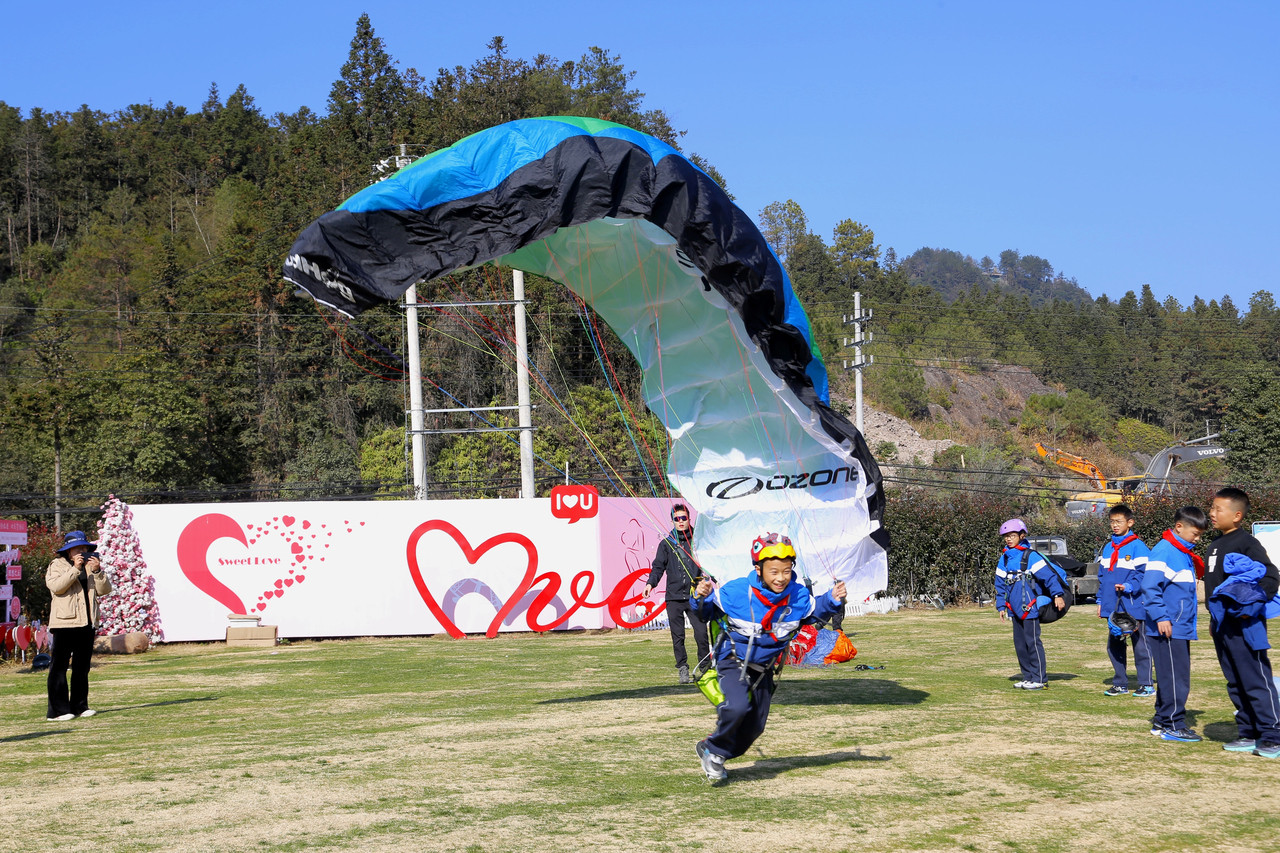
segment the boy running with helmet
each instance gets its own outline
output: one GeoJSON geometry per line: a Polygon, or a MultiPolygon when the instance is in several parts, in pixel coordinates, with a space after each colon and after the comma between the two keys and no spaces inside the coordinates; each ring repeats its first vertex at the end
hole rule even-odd
{"type": "Polygon", "coordinates": [[[1139,687],[1131,695],[1138,697],[1154,697],[1151,655],[1141,623],[1145,616],[1142,600],[1141,584],[1151,550],[1133,531],[1134,513],[1130,507],[1122,503],[1111,507],[1108,514],[1112,535],[1099,554],[1098,616],[1108,622],[1107,653],[1115,671],[1112,686],[1103,693],[1109,697],[1128,695],[1127,652],[1131,642],[1139,687]],[[1118,620],[1121,614],[1129,616],[1130,620],[1118,620]]]}
{"type": "Polygon", "coordinates": [[[1001,525],[999,532],[1006,546],[999,559],[995,573],[996,607],[1003,620],[1012,620],[1015,650],[1023,679],[1014,685],[1017,689],[1038,690],[1047,688],[1047,665],[1040,633],[1040,600],[1052,594],[1054,606],[1059,610],[1065,609],[1064,589],[1059,577],[1044,558],[1026,545],[1027,531],[1025,522],[1012,518],[1001,525]]]}
{"type": "Polygon", "coordinates": [[[695,747],[707,778],[713,782],[726,780],[725,760],[743,755],[765,728],[775,687],[775,669],[801,625],[825,621],[842,607],[846,594],[844,582],[837,582],[830,592],[816,597],[793,577],[797,554],[789,538],[773,532],[754,539],[750,556],[756,572],[715,588],[711,581],[703,579],[698,585],[691,604],[705,622],[723,618],[726,631],[719,639],[714,651],[715,665],[724,701],[717,707],[717,728],[695,747]]]}

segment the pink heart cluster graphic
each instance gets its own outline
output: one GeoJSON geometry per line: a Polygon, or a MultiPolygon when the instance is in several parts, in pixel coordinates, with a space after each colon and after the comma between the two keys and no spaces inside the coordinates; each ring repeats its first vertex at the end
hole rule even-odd
{"type": "MultiPolygon", "coordinates": [[[[315,561],[324,562],[323,551],[331,547],[327,540],[334,535],[328,524],[314,524],[308,519],[300,519],[289,515],[276,516],[256,524],[247,524],[248,535],[237,521],[223,514],[213,513],[194,519],[180,534],[177,547],[178,562],[184,575],[199,589],[235,613],[263,612],[272,600],[282,598],[288,590],[306,581],[308,567],[315,561]],[[262,592],[252,610],[246,607],[240,596],[215,577],[208,565],[207,554],[210,546],[220,538],[232,538],[248,548],[261,542],[268,544],[271,537],[279,537],[288,548],[288,568],[262,592]]],[[[348,533],[352,532],[351,521],[343,521],[348,533]]]]}

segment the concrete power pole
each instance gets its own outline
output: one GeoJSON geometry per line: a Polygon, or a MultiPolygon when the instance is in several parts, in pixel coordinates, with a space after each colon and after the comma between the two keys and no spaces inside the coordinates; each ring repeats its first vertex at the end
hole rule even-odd
{"type": "Polygon", "coordinates": [[[415,500],[427,500],[426,458],[420,347],[418,325],[418,305],[415,284],[405,292],[407,335],[407,347],[410,400],[410,412],[411,460],[415,500]]]}
{"type": "Polygon", "coordinates": [[[864,432],[863,405],[863,369],[873,363],[873,356],[864,356],[863,346],[872,339],[872,333],[864,328],[865,324],[870,322],[873,312],[869,309],[864,316],[861,307],[860,291],[854,291],[854,315],[843,315],[843,325],[854,327],[854,338],[844,338],[844,346],[854,348],[854,358],[843,362],[845,369],[853,369],[855,373],[855,425],[860,432],[864,432]]]}
{"type": "Polygon", "coordinates": [[[518,419],[520,429],[521,497],[526,499],[535,498],[530,391],[529,384],[528,353],[525,306],[524,273],[520,270],[513,270],[514,300],[514,315],[517,351],[518,419]]]}

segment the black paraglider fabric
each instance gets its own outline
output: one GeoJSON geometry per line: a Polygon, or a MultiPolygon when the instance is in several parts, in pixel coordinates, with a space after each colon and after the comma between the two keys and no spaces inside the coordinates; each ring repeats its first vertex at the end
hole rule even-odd
{"type": "MultiPolygon", "coordinates": [[[[349,315],[397,299],[412,285],[497,258],[570,227],[607,217],[647,219],[670,235],[716,290],[737,310],[748,333],[775,372],[804,405],[817,412],[826,433],[839,442],[849,441],[850,455],[859,462],[876,488],[867,505],[873,520],[882,521],[884,501],[881,472],[861,433],[845,418],[821,401],[805,369],[813,357],[803,332],[784,321],[783,271],[757,228],[713,180],[680,156],[667,156],[655,164],[647,151],[628,140],[579,134],[561,142],[537,160],[515,170],[493,190],[422,210],[330,211],[311,224],[295,242],[286,265],[285,278],[308,291],[317,300],[349,315]]],[[[889,536],[881,523],[871,538],[887,551],[889,536]]]]}

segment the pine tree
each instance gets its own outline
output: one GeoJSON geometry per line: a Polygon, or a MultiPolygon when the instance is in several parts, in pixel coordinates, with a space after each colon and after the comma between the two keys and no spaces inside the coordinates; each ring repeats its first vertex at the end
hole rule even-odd
{"type": "Polygon", "coordinates": [[[113,593],[101,599],[99,636],[110,636],[133,632],[144,632],[151,643],[164,642],[158,605],[154,596],[154,578],[149,574],[132,520],[132,512],[128,505],[111,494],[102,508],[104,515],[98,523],[99,536],[98,549],[113,586],[113,593]]]}

